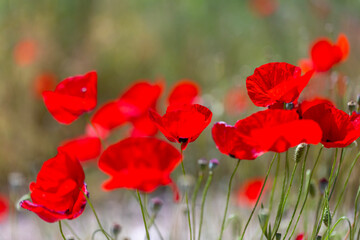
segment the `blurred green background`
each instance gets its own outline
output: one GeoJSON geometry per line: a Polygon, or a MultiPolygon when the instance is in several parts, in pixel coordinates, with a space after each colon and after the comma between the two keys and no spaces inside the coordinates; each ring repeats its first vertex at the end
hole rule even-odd
{"type": "MultiPolygon", "coordinates": [[[[335,41],[339,33],[346,33],[351,47],[350,55],[346,62],[337,66],[334,71],[341,73],[347,77],[347,93],[339,101],[333,73],[322,74],[319,78],[327,81],[315,92],[341,103],[338,107],[344,109],[347,101],[355,98],[359,90],[360,34],[360,1],[350,0],[308,0],[304,1],[286,0],[229,0],[225,1],[211,0],[158,0],[154,1],[144,0],[68,0],[54,1],[40,0],[34,1],[0,0],[0,176],[1,190],[6,191],[8,172],[22,172],[26,177],[26,183],[34,179],[43,162],[56,154],[56,148],[62,141],[82,134],[87,120],[85,115],[70,126],[59,125],[47,111],[41,99],[34,92],[35,81],[44,73],[48,73],[58,82],[69,76],[83,74],[91,70],[98,71],[98,105],[115,98],[135,80],[165,78],[166,88],[159,106],[160,112],[164,112],[167,93],[173,84],[180,79],[187,78],[194,80],[201,86],[204,104],[214,112],[213,122],[195,143],[191,144],[186,153],[190,173],[195,173],[197,159],[202,157],[228,159],[218,152],[212,140],[210,130],[214,122],[222,120],[231,124],[257,110],[246,97],[245,80],[258,66],[271,61],[285,61],[296,65],[299,59],[308,57],[309,47],[316,38],[323,36],[335,41]],[[233,89],[238,89],[246,102],[242,111],[234,112],[226,106],[226,94],[233,89]]],[[[265,164],[263,160],[243,163],[242,168],[258,169],[265,164]]],[[[230,171],[234,163],[230,160],[221,160],[222,171],[230,171]]],[[[266,154],[263,158],[270,158],[273,154],[266,154]]],[[[256,170],[253,174],[263,174],[256,170]]],[[[317,81],[315,76],[311,81],[317,81]]]]}

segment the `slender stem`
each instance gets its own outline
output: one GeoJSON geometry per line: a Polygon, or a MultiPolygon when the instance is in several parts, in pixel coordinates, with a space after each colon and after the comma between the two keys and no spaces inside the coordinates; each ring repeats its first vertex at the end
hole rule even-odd
{"type": "MultiPolygon", "coordinates": [[[[208,190],[212,180],[213,175],[213,171],[211,169],[209,172],[209,175],[205,186],[204,189],[202,196],[201,208],[200,217],[199,229],[198,236],[198,240],[200,240],[201,235],[201,231],[202,227],[203,219],[204,210],[205,202],[208,190]]],[[[195,236],[194,239],[195,240],[195,236]]],[[[195,229],[194,230],[195,232],[195,229]]]]}
{"type": "Polygon", "coordinates": [[[314,224],[312,232],[312,238],[314,238],[316,236],[320,229],[323,215],[322,212],[323,212],[324,202],[325,200],[324,195],[321,195],[318,201],[317,208],[316,207],[316,212],[314,224]],[[320,209],[322,210],[321,212],[321,216],[320,213],[320,209]],[[319,214],[320,216],[320,220],[319,218],[319,214]]]}
{"type": "Polygon", "coordinates": [[[139,204],[141,209],[143,220],[146,233],[147,239],[150,240],[150,238],[147,226],[145,217],[145,213],[141,198],[139,191],[138,189],[137,191],[137,196],[139,200],[139,204]]]}
{"type": "MultiPolygon", "coordinates": [[[[164,239],[156,223],[155,224],[155,220],[157,216],[157,215],[155,212],[150,219],[150,221],[148,225],[148,229],[149,231],[151,227],[154,226],[156,231],[157,231],[158,234],[160,239],[162,240],[164,239]]],[[[146,211],[146,214],[149,218],[149,215],[146,211]]]]}
{"type": "Polygon", "coordinates": [[[340,195],[336,204],[336,206],[333,213],[335,215],[336,212],[341,201],[343,196],[349,180],[354,167],[360,156],[360,152],[359,152],[356,157],[355,157],[353,161],[348,175],[344,185],[342,188],[342,191],[340,195]]]}
{"type": "Polygon", "coordinates": [[[351,232],[352,232],[351,228],[351,224],[349,219],[347,217],[343,216],[344,217],[339,218],[331,229],[331,230],[327,236],[324,240],[326,240],[330,239],[329,237],[336,227],[340,222],[345,220],[348,223],[350,231],[350,235],[351,237],[351,232]]]}
{"type": "Polygon", "coordinates": [[[223,219],[221,229],[220,235],[218,239],[221,240],[223,235],[223,233],[225,226],[226,218],[228,207],[231,191],[231,189],[232,181],[238,168],[241,161],[242,160],[238,159],[237,163],[231,176],[230,179],[228,187],[228,190],[226,204],[223,219]]]}
{"type": "Polygon", "coordinates": [[[195,223],[196,215],[196,201],[199,189],[200,189],[201,183],[203,179],[203,172],[204,171],[200,170],[193,194],[191,204],[192,217],[193,231],[193,239],[195,240],[196,236],[196,221],[195,223]]]}
{"type": "MultiPolygon", "coordinates": [[[[186,186],[185,191],[185,198],[187,209],[188,224],[189,228],[190,240],[192,240],[192,231],[191,224],[190,211],[188,197],[188,191],[186,186]]],[[[184,178],[185,176],[186,178],[186,174],[183,161],[183,151],[181,147],[180,146],[181,160],[181,165],[184,178]]]]}
{"type": "Polygon", "coordinates": [[[251,213],[244,228],[243,232],[240,239],[242,240],[243,239],[248,226],[254,213],[260,199],[262,194],[268,178],[270,172],[273,165],[274,161],[276,157],[276,153],[273,158],[267,171],[265,179],[260,192],[259,197],[258,197],[254,207],[253,208],[251,213]]]}
{"type": "Polygon", "coordinates": [[[83,194],[86,199],[88,204],[92,210],[99,226],[99,227],[101,230],[104,236],[105,236],[107,240],[108,240],[112,239],[108,237],[111,235],[107,233],[102,226],[97,214],[93,205],[87,195],[81,190],[83,194]]]}
{"type": "Polygon", "coordinates": [[[299,203],[302,195],[300,194],[302,194],[304,179],[305,174],[306,162],[310,147],[310,145],[308,145],[307,148],[304,159],[302,167],[302,171],[300,183],[299,192],[297,199],[297,201],[294,208],[292,216],[287,228],[283,239],[286,239],[286,237],[289,231],[295,216],[298,206],[299,203]]]}
{"type": "Polygon", "coordinates": [[[317,157],[312,170],[311,171],[309,179],[307,184],[308,186],[306,190],[306,193],[304,201],[301,208],[296,222],[292,232],[289,238],[288,239],[290,240],[295,232],[297,225],[300,219],[301,215],[303,211],[309,194],[309,185],[310,183],[315,170],[320,158],[320,156],[324,147],[325,146],[321,146],[317,157]]]}
{"type": "Polygon", "coordinates": [[[66,236],[65,238],[62,228],[62,226],[61,221],[59,221],[59,228],[61,235],[64,240],[66,240],[66,236]]]}
{"type": "Polygon", "coordinates": [[[69,224],[65,221],[63,222],[64,224],[74,236],[76,239],[81,240],[80,238],[75,232],[69,224]]]}

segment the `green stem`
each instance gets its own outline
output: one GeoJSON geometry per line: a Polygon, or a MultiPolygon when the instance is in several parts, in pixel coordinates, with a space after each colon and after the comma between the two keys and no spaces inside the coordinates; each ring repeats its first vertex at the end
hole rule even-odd
{"type": "MultiPolygon", "coordinates": [[[[213,175],[213,171],[211,169],[209,172],[209,175],[205,186],[204,189],[202,196],[201,208],[200,217],[199,229],[198,236],[198,240],[200,240],[201,235],[201,231],[202,227],[203,219],[204,210],[205,202],[208,190],[212,180],[213,175]]],[[[195,236],[194,239],[195,240],[195,236]]],[[[195,229],[194,230],[195,232],[195,229]]]]}
{"type": "Polygon", "coordinates": [[[146,233],[146,236],[148,240],[150,240],[150,238],[146,222],[144,209],[141,198],[139,191],[140,190],[135,191],[137,192],[137,196],[139,200],[139,203],[141,210],[143,220],[146,233]]]}
{"type": "Polygon", "coordinates": [[[71,227],[66,221],[63,222],[64,224],[74,236],[76,239],[81,240],[80,238],[71,227]]]}
{"type": "Polygon", "coordinates": [[[289,231],[295,216],[302,194],[304,179],[306,166],[306,162],[310,147],[310,145],[308,145],[307,148],[303,162],[302,169],[301,179],[300,182],[299,193],[297,199],[297,201],[294,208],[292,216],[287,228],[283,239],[286,239],[286,237],[289,231]]]}
{"type": "MultiPolygon", "coordinates": [[[[188,224],[189,228],[190,240],[192,240],[192,231],[191,224],[190,211],[188,197],[188,191],[186,186],[185,191],[185,198],[187,209],[188,224]]],[[[182,148],[180,148],[181,158],[181,165],[184,178],[186,177],[186,174],[183,162],[183,152],[182,148]]]]}
{"type": "Polygon", "coordinates": [[[289,240],[290,240],[295,232],[297,225],[300,219],[302,213],[306,204],[307,199],[309,194],[309,185],[310,183],[315,170],[320,158],[320,156],[324,147],[325,146],[321,146],[317,157],[312,170],[310,174],[309,180],[308,180],[305,198],[301,208],[296,222],[292,232],[289,238],[289,240]]]}
{"type": "Polygon", "coordinates": [[[324,201],[325,201],[324,195],[321,195],[318,202],[316,212],[314,224],[312,234],[312,238],[314,238],[316,236],[320,229],[323,216],[324,205],[324,201]],[[321,214],[321,216],[320,213],[320,209],[322,209],[321,214]],[[319,220],[319,215],[320,215],[320,219],[319,220]]]}
{"type": "Polygon", "coordinates": [[[103,234],[106,238],[108,240],[113,239],[108,237],[111,235],[107,233],[102,226],[97,214],[94,207],[92,203],[86,194],[80,189],[82,192],[87,201],[88,204],[92,210],[99,226],[99,227],[101,230],[103,234]]]}
{"type": "Polygon", "coordinates": [[[200,170],[197,181],[192,198],[191,205],[192,209],[192,213],[193,235],[193,239],[195,240],[196,236],[196,221],[195,223],[196,215],[196,201],[199,189],[200,189],[201,183],[203,179],[203,172],[204,171],[200,170]]]}
{"type": "Polygon", "coordinates": [[[61,235],[64,240],[66,240],[66,236],[65,238],[62,228],[62,226],[61,221],[59,221],[59,228],[61,235]]]}
{"type": "MultiPolygon", "coordinates": [[[[350,220],[346,217],[344,216],[340,218],[339,218],[332,228],[331,229],[331,230],[327,236],[324,240],[326,240],[330,239],[329,237],[336,227],[340,222],[345,220],[348,223],[350,231],[350,237],[352,233],[350,220]]],[[[351,238],[349,239],[351,240],[351,238]]]]}
{"type": "Polygon", "coordinates": [[[342,188],[342,192],[341,193],[336,204],[336,206],[334,210],[334,214],[333,212],[334,216],[336,212],[341,201],[343,196],[349,180],[354,167],[360,156],[360,151],[356,156],[353,161],[348,175],[344,185],[342,188]]]}
{"type": "Polygon", "coordinates": [[[259,197],[258,197],[254,207],[253,208],[251,213],[247,221],[242,234],[240,239],[242,240],[243,239],[248,226],[255,211],[262,194],[268,178],[270,172],[273,165],[274,161],[276,157],[276,153],[273,158],[267,171],[265,179],[260,192],[259,197]]]}
{"type": "Polygon", "coordinates": [[[231,189],[232,181],[238,168],[241,161],[242,160],[238,159],[237,163],[231,176],[230,179],[228,187],[228,191],[227,196],[226,205],[222,222],[221,230],[220,235],[218,239],[221,240],[223,235],[224,228],[225,226],[226,218],[228,207],[231,191],[231,189]]]}

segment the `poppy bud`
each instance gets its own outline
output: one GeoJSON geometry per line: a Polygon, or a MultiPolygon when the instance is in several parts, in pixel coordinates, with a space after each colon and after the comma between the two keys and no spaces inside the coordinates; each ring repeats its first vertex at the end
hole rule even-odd
{"type": "Polygon", "coordinates": [[[328,180],[325,178],[321,178],[319,182],[319,187],[320,193],[323,195],[324,194],[326,189],[328,185],[328,180]]]}
{"type": "Polygon", "coordinates": [[[292,110],[294,107],[294,103],[292,102],[288,103],[285,104],[285,109],[288,110],[292,110]]]}
{"type": "Polygon", "coordinates": [[[316,193],[316,190],[315,185],[313,181],[311,181],[309,185],[309,192],[311,197],[315,197],[316,193]]]}
{"type": "Polygon", "coordinates": [[[265,229],[265,225],[269,217],[269,210],[267,208],[263,208],[263,205],[262,208],[259,210],[258,217],[260,224],[261,228],[264,229],[265,229]]]}
{"type": "Polygon", "coordinates": [[[280,240],[281,238],[281,233],[276,233],[275,238],[276,236],[276,240],[280,240]]]}
{"type": "Polygon", "coordinates": [[[151,199],[150,207],[152,211],[156,213],[159,212],[162,207],[164,203],[162,199],[156,197],[151,199]]]}
{"type": "Polygon", "coordinates": [[[219,161],[216,159],[211,159],[209,162],[209,170],[211,171],[216,168],[219,164],[219,161]]]}
{"type": "Polygon", "coordinates": [[[111,228],[111,232],[115,238],[116,240],[117,238],[117,237],[120,233],[122,229],[122,228],[119,224],[115,223],[114,223],[111,228]]]}
{"type": "Polygon", "coordinates": [[[208,161],[205,159],[202,158],[198,160],[198,165],[200,166],[200,170],[202,171],[205,170],[207,165],[208,165],[208,161]]]}
{"type": "Polygon", "coordinates": [[[324,213],[323,216],[323,223],[328,227],[331,223],[332,219],[330,211],[328,207],[325,207],[324,213]]]}
{"type": "Polygon", "coordinates": [[[307,146],[307,144],[306,143],[302,143],[300,144],[296,147],[296,148],[294,156],[294,161],[297,163],[299,163],[301,159],[304,154],[305,150],[307,146]]]}
{"type": "Polygon", "coordinates": [[[356,112],[356,109],[357,103],[354,101],[350,101],[347,103],[350,116],[355,110],[356,112]]]}

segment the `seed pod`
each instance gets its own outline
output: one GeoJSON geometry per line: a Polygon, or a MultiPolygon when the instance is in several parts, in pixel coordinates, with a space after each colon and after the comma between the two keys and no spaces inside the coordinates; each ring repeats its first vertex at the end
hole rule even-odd
{"type": "Polygon", "coordinates": [[[294,156],[294,161],[297,163],[299,163],[301,159],[304,154],[305,150],[307,146],[307,144],[306,143],[302,143],[300,144],[296,147],[296,148],[294,156]]]}

